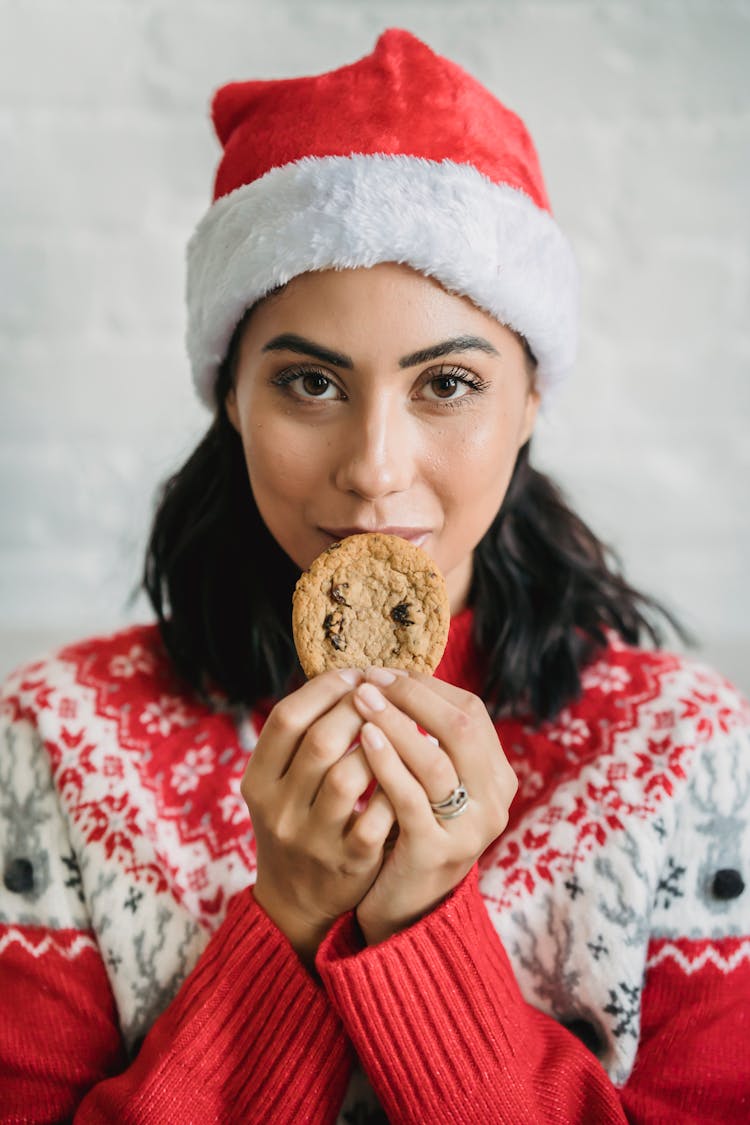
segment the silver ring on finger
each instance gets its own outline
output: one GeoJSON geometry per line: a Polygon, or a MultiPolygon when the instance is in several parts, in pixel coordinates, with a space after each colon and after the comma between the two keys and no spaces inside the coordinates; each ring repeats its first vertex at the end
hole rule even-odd
{"type": "Polygon", "coordinates": [[[441,801],[434,803],[430,803],[431,808],[436,819],[452,819],[461,815],[465,812],[469,801],[469,796],[467,791],[463,784],[459,782],[459,784],[448,797],[441,801]]]}

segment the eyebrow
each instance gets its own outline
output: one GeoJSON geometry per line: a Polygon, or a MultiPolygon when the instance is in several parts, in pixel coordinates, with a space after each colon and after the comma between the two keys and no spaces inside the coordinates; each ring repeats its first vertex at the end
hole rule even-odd
{"type": "MultiPolygon", "coordinates": [[[[403,357],[398,361],[401,368],[407,368],[453,353],[477,350],[496,356],[500,355],[499,351],[487,340],[479,336],[463,335],[446,340],[403,357]]],[[[284,333],[269,340],[262,348],[263,352],[284,350],[314,357],[325,363],[350,370],[354,368],[354,361],[349,357],[292,333],[284,333]]]]}
{"type": "Polygon", "coordinates": [[[273,338],[262,347],[263,352],[282,350],[315,357],[331,365],[353,370],[354,364],[351,358],[315,343],[295,334],[289,333],[284,333],[273,338]]]}
{"type": "Polygon", "coordinates": [[[413,353],[399,360],[399,366],[405,368],[426,362],[449,354],[474,350],[478,350],[494,356],[500,355],[497,349],[488,341],[481,337],[466,335],[452,338],[413,353]]]}

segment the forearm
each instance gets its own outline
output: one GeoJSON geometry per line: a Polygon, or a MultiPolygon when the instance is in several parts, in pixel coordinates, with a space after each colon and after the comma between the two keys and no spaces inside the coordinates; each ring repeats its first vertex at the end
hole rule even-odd
{"type": "Polygon", "coordinates": [[[411,1125],[427,1120],[445,1125],[477,1121],[489,1123],[546,1122],[625,1122],[619,1096],[596,1059],[568,1031],[524,1002],[505,953],[480,900],[473,871],[446,902],[429,916],[382,945],[362,950],[352,919],[337,925],[323,944],[317,960],[318,969],[390,1120],[411,1125]]]}
{"type": "Polygon", "coordinates": [[[133,1065],[122,1074],[97,1086],[82,1103],[75,1122],[88,1123],[118,1120],[122,1125],[180,1119],[195,1122],[250,1120],[285,1123],[296,1119],[317,1124],[334,1120],[341,1103],[351,1067],[351,1051],[339,1019],[322,990],[303,967],[290,945],[256,903],[249,891],[235,897],[226,918],[168,1010],[155,1023],[133,1065]]]}

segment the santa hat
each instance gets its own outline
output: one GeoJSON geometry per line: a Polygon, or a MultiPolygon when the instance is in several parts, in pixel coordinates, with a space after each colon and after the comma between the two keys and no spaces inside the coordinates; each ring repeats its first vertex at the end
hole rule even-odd
{"type": "Polygon", "coordinates": [[[188,349],[198,394],[210,406],[217,373],[236,327],[247,308],[276,287],[307,271],[374,266],[383,262],[405,263],[474,303],[526,338],[538,362],[537,375],[542,393],[564,378],[574,361],[577,317],[577,271],[571,248],[552,217],[535,149],[523,122],[458,65],[438,55],[407,31],[392,29],[382,33],[371,56],[322,75],[284,80],[234,82],[216,91],[212,107],[213,121],[224,151],[216,176],[214,201],[188,244],[188,349]]]}

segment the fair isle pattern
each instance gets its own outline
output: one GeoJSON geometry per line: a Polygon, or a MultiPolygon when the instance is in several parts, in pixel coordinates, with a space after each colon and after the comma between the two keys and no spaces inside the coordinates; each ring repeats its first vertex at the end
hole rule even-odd
{"type": "MultiPolygon", "coordinates": [[[[747,811],[737,802],[748,781],[748,709],[726,680],[668,653],[643,653],[615,643],[585,673],[583,697],[538,730],[517,720],[498,723],[500,739],[521,781],[508,829],[480,861],[480,889],[527,1000],[563,1022],[586,1019],[602,1042],[601,1061],[616,1084],[630,1073],[638,1041],[641,992],[651,936],[714,938],[749,932],[747,900],[716,905],[703,893],[711,864],[750,869],[747,811]],[[677,884],[692,862],[696,872],[689,896],[677,884]],[[711,823],[706,810],[714,804],[721,815],[711,823]]],[[[138,627],[69,647],[53,659],[22,669],[9,683],[4,705],[11,719],[7,763],[24,803],[15,812],[20,847],[24,823],[49,825],[47,853],[35,856],[35,869],[64,871],[69,877],[46,882],[75,890],[80,910],[44,897],[24,901],[18,924],[93,929],[113,989],[126,1041],[131,1045],[167,1005],[223,918],[230,896],[254,880],[254,841],[238,786],[255,737],[253,724],[216,699],[210,708],[181,693],[153,627],[138,627]]]]}
{"type": "Polygon", "coordinates": [[[711,965],[724,974],[729,974],[739,967],[744,961],[750,961],[750,938],[727,938],[718,942],[714,940],[704,941],[689,940],[677,941],[662,940],[653,943],[647,962],[647,968],[652,969],[666,962],[673,962],[689,977],[711,965]]]}
{"type": "Polygon", "coordinates": [[[538,730],[514,722],[499,726],[502,744],[520,778],[520,790],[511,812],[511,823],[498,848],[483,858],[483,893],[503,912],[538,887],[553,883],[555,876],[572,869],[614,834],[623,834],[634,820],[653,821],[664,805],[671,806],[684,787],[693,758],[708,741],[726,745],[736,729],[745,729],[750,721],[750,708],[726,680],[701,667],[664,653],[642,654],[620,645],[584,673],[584,698],[538,730]]]}
{"type": "Polygon", "coordinates": [[[85,854],[98,845],[104,862],[114,860],[138,893],[144,886],[159,894],[167,891],[209,930],[214,928],[225,912],[226,898],[246,885],[255,865],[252,835],[239,788],[248,752],[239,745],[234,718],[229,711],[210,710],[181,696],[152,629],[135,628],[112,638],[109,643],[86,643],[64,650],[57,660],[25,669],[16,687],[19,716],[33,716],[43,735],[61,805],[75,827],[85,854]],[[219,810],[215,818],[206,817],[206,807],[219,810]]]}
{"type": "MultiPolygon", "coordinates": [[[[509,829],[480,862],[480,887],[494,924],[510,956],[522,991],[534,1004],[563,1022],[584,1018],[594,1029],[602,1045],[600,1059],[615,1083],[624,1084],[635,1060],[640,1024],[640,1003],[648,940],[675,840],[680,810],[724,754],[731,769],[720,769],[722,793],[711,794],[719,809],[730,793],[743,792],[750,765],[746,734],[742,761],[738,761],[736,731],[749,723],[748,708],[728,682],[708,670],[663,653],[639,654],[620,644],[585,671],[583,699],[538,731],[507,723],[500,730],[502,743],[521,776],[521,790],[509,829]],[[710,741],[712,755],[701,753],[710,741]]],[[[696,936],[717,935],[715,914],[701,917],[702,897],[690,895],[691,920],[680,919],[683,934],[699,926],[696,936]]],[[[717,834],[689,835],[696,864],[702,862],[704,850],[727,849],[720,822],[717,834]]],[[[735,902],[726,923],[747,929],[750,918],[746,907],[740,921],[735,902]]],[[[747,812],[744,819],[744,860],[737,863],[747,869],[750,852],[747,812]]],[[[733,824],[735,839],[741,826],[738,818],[733,824]]]]}
{"type": "Polygon", "coordinates": [[[99,952],[99,947],[93,938],[88,935],[64,931],[44,931],[22,930],[16,927],[10,927],[4,930],[0,926],[0,957],[13,945],[20,946],[30,957],[39,958],[51,953],[56,953],[71,962],[87,951],[99,952]]]}
{"type": "Polygon", "coordinates": [[[21,731],[25,723],[40,733],[14,765],[14,790],[24,793],[23,815],[27,823],[60,824],[60,811],[68,834],[54,843],[48,854],[34,856],[35,871],[64,866],[67,878],[43,878],[51,891],[64,884],[76,891],[86,909],[71,917],[42,895],[33,903],[24,902],[23,924],[93,928],[117,1004],[126,1044],[131,1048],[170,1001],[224,915],[229,897],[253,879],[252,836],[245,816],[239,820],[239,784],[247,753],[238,744],[231,716],[186,703],[177,692],[153,630],[133,629],[110,639],[71,647],[55,659],[27,667],[9,680],[5,706],[14,722],[9,731],[21,731]],[[199,809],[200,805],[220,810],[211,824],[199,809]],[[201,785],[200,802],[193,797],[201,785]]]}
{"type": "MultiPolygon", "coordinates": [[[[719,872],[733,872],[747,883],[750,870],[750,757],[747,734],[725,716],[720,733],[715,732],[701,749],[698,768],[692,769],[677,813],[674,830],[670,836],[656,890],[650,930],[654,939],[666,939],[738,936],[747,933],[747,916],[737,912],[749,897],[736,885],[737,895],[718,894],[714,884],[719,872]]],[[[704,730],[708,729],[703,713],[690,718],[704,730]]],[[[702,684],[701,693],[705,700],[710,695],[702,684]]]]}

